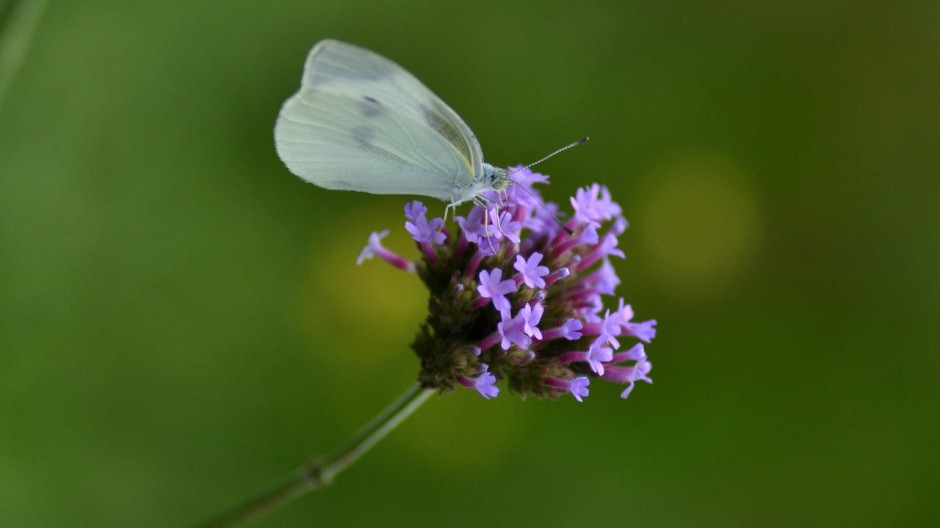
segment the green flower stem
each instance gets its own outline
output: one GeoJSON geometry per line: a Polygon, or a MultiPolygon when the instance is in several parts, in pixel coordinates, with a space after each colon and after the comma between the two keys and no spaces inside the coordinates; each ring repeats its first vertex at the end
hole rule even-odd
{"type": "Polygon", "coordinates": [[[46,0],[11,0],[4,2],[0,2],[0,105],[2,103],[15,75],[25,56],[29,43],[44,10],[46,5],[46,0]]]}
{"type": "Polygon", "coordinates": [[[249,521],[261,518],[307,492],[331,484],[334,477],[362,456],[426,401],[434,391],[430,389],[423,389],[419,384],[415,384],[397,400],[388,407],[342,446],[325,457],[312,459],[305,464],[294,474],[269,490],[245,502],[201,525],[200,528],[214,528],[233,527],[249,521]]]}

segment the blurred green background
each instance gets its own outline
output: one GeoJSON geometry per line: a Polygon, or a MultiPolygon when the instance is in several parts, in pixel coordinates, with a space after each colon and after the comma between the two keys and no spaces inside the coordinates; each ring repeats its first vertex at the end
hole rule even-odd
{"type": "Polygon", "coordinates": [[[389,247],[417,256],[401,226],[405,198],[325,191],[292,177],[274,154],[272,128],[279,106],[298,86],[305,53],[320,38],[339,38],[377,50],[408,68],[459,112],[480,138],[490,163],[526,163],[584,134],[593,141],[540,167],[554,179],[546,194],[557,202],[594,180],[610,186],[632,225],[620,242],[629,258],[617,262],[622,292],[641,318],[659,319],[659,336],[649,348],[655,382],[622,401],[617,386],[596,382],[586,403],[500,397],[489,402],[465,389],[430,402],[328,489],[306,496],[257,526],[660,526],[927,525],[940,517],[940,274],[940,6],[930,2],[845,2],[681,3],[594,1],[444,2],[396,1],[145,2],[51,1],[21,70],[0,106],[0,526],[183,526],[200,521],[280,479],[311,455],[332,450],[413,382],[419,365],[408,347],[425,311],[426,294],[420,282],[375,260],[357,268],[353,262],[371,230],[390,228],[389,247]]]}

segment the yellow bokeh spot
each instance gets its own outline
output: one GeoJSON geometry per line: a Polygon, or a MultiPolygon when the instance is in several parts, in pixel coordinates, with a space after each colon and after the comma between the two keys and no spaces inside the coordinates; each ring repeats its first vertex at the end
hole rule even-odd
{"type": "Polygon", "coordinates": [[[311,233],[311,249],[299,293],[299,313],[302,318],[301,325],[312,344],[313,353],[336,375],[372,378],[378,376],[391,364],[401,365],[400,358],[414,359],[415,377],[418,369],[417,361],[409,346],[427,314],[427,290],[415,274],[402,271],[377,258],[364,261],[360,267],[355,261],[371,232],[389,228],[390,234],[382,242],[388,248],[408,258],[416,258],[417,250],[402,226],[404,221],[400,209],[385,207],[349,211],[334,224],[343,228],[326,234],[322,231],[332,226],[321,226],[311,233]]]}
{"type": "Polygon", "coordinates": [[[731,289],[736,281],[746,272],[754,257],[762,238],[762,219],[748,175],[737,163],[717,153],[706,151],[684,151],[671,156],[648,174],[638,200],[641,208],[636,216],[645,258],[649,260],[652,275],[663,291],[678,298],[693,301],[704,301],[718,298],[731,289]]]}

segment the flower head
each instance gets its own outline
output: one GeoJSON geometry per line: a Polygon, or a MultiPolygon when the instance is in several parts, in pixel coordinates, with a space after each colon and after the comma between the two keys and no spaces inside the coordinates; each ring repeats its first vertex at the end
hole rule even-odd
{"type": "Polygon", "coordinates": [[[496,383],[502,380],[511,392],[554,398],[570,393],[579,402],[588,395],[590,380],[599,379],[624,385],[623,398],[630,394],[638,380],[649,383],[651,366],[643,346],[656,336],[656,320],[634,322],[633,308],[621,298],[616,308],[609,305],[620,281],[609,257],[624,257],[617,244],[628,224],[607,188],[596,184],[578,190],[570,201],[574,214],[566,216],[555,203],[544,201],[535,186],[547,183],[548,177],[519,166],[509,170],[514,184],[503,192],[486,191],[464,216],[455,216],[456,226],[446,226],[441,218],[427,219],[428,208],[418,200],[405,206],[405,227],[420,249],[421,258],[410,262],[382,247],[379,240],[388,232],[373,233],[359,260],[377,256],[402,269],[415,271],[430,291],[429,315],[412,345],[422,363],[419,379],[424,386],[446,391],[459,384],[477,391],[485,398],[495,397],[499,391],[496,383]]]}

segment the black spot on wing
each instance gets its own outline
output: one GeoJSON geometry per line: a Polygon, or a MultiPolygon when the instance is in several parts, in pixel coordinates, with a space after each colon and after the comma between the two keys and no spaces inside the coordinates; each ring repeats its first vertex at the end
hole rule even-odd
{"type": "Polygon", "coordinates": [[[370,118],[374,117],[380,114],[384,111],[381,103],[377,100],[369,96],[363,96],[361,101],[358,102],[357,106],[359,111],[363,117],[370,118]]]}

